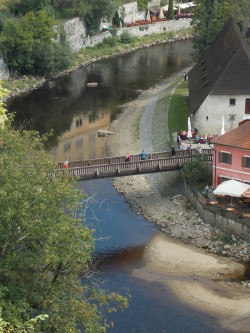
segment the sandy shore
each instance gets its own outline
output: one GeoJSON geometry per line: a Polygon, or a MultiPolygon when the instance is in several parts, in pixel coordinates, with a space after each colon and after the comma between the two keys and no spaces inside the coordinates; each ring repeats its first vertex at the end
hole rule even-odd
{"type": "MultiPolygon", "coordinates": [[[[157,233],[145,248],[144,259],[145,264],[143,268],[135,270],[133,274],[139,278],[158,282],[169,288],[184,302],[194,307],[209,313],[217,317],[222,326],[239,333],[250,332],[250,290],[237,282],[232,282],[232,278],[240,277],[244,272],[244,265],[231,258],[227,258],[216,255],[209,254],[204,250],[173,239],[161,232],[157,233]]],[[[111,124],[110,129],[116,133],[107,138],[107,153],[111,156],[125,155],[129,152],[133,154],[139,153],[144,147],[138,132],[143,113],[147,105],[158,98],[171,82],[170,79],[163,84],[141,93],[137,99],[122,106],[122,112],[115,121],[111,124]]],[[[137,176],[116,178],[113,185],[127,198],[133,209],[142,213],[151,221],[161,221],[172,208],[173,202],[162,196],[159,190],[150,181],[149,177],[142,175],[137,176]]]]}

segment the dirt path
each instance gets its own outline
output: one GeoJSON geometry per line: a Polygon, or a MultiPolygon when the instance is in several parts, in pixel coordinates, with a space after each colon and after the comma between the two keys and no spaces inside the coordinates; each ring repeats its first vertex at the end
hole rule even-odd
{"type": "MultiPolygon", "coordinates": [[[[156,181],[150,176],[140,175],[136,176],[116,178],[113,185],[122,193],[136,212],[142,214],[150,220],[158,224],[163,233],[159,231],[148,244],[144,254],[145,266],[134,271],[134,275],[142,279],[152,280],[161,283],[172,290],[182,301],[212,314],[219,319],[223,326],[229,329],[233,329],[237,332],[250,332],[250,290],[235,282],[229,282],[232,277],[236,278],[242,275],[245,267],[234,259],[208,254],[206,250],[200,249],[192,245],[175,240],[174,238],[191,239],[194,231],[203,230],[203,237],[196,239],[196,245],[201,244],[213,232],[221,233],[217,230],[212,232],[211,227],[199,221],[199,217],[193,209],[187,203],[181,193],[174,197],[161,194],[163,182],[167,182],[165,190],[175,186],[175,177],[171,176],[167,178],[163,175],[156,181]],[[170,239],[167,234],[172,235],[170,239]]],[[[146,124],[153,118],[154,106],[162,92],[170,86],[172,80],[169,80],[161,85],[141,93],[137,99],[122,106],[122,112],[109,128],[116,133],[107,138],[107,154],[111,156],[125,155],[129,153],[136,154],[146,147],[150,147],[151,141],[151,132],[146,124]],[[148,113],[146,120],[144,114],[148,113]]]]}

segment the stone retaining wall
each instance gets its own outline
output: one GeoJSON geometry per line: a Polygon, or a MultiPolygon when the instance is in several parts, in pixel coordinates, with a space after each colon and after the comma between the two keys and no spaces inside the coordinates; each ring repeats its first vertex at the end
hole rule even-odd
{"type": "Polygon", "coordinates": [[[239,220],[228,218],[210,210],[208,205],[207,207],[201,202],[202,198],[198,196],[198,194],[193,192],[189,186],[185,183],[185,194],[188,199],[194,208],[200,215],[204,222],[223,231],[227,233],[233,234],[249,242],[250,240],[250,223],[248,225],[239,220]]]}
{"type": "Polygon", "coordinates": [[[129,32],[132,35],[137,37],[141,37],[141,36],[154,34],[167,32],[174,31],[178,31],[183,29],[187,29],[191,27],[190,22],[191,24],[191,20],[192,19],[188,18],[187,19],[183,19],[166,21],[151,23],[144,25],[137,26],[131,27],[125,27],[121,29],[118,29],[117,34],[118,36],[122,34],[125,31],[129,32]]]}
{"type": "MultiPolygon", "coordinates": [[[[187,18],[189,19],[185,19],[166,21],[152,23],[145,25],[136,26],[132,27],[127,27],[121,28],[117,30],[117,36],[120,36],[123,32],[127,32],[131,35],[137,37],[141,37],[145,35],[149,35],[173,31],[178,31],[183,29],[187,29],[191,27],[190,23],[191,19],[187,18]]],[[[103,39],[112,36],[108,31],[105,32],[100,34],[89,38],[89,40],[84,44],[87,46],[94,46],[103,41],[103,39]]]]}
{"type": "MultiPolygon", "coordinates": [[[[77,52],[82,48],[89,47],[93,47],[98,44],[102,42],[104,38],[112,36],[110,32],[106,31],[95,36],[90,37],[86,34],[86,30],[84,22],[79,18],[75,18],[65,22],[63,26],[64,26],[66,38],[70,45],[72,52],[77,52]]],[[[138,26],[121,28],[117,30],[117,35],[119,36],[125,31],[132,35],[137,37],[141,37],[141,36],[180,30],[190,28],[191,19],[179,19],[181,20],[176,20],[157,22],[138,26]]],[[[7,78],[9,74],[7,67],[0,57],[0,78],[7,78]]],[[[59,26],[55,26],[55,31],[59,32],[60,29],[59,26]]]]}

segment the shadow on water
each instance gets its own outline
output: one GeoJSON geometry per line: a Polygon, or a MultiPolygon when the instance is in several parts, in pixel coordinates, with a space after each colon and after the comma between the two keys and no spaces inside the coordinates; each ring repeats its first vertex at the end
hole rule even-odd
{"type": "Polygon", "coordinates": [[[144,264],[143,260],[144,248],[156,231],[155,225],[142,217],[132,212],[124,197],[117,193],[113,186],[111,180],[104,179],[79,182],[79,187],[85,191],[89,196],[93,198],[87,211],[87,222],[97,230],[94,236],[96,240],[95,263],[95,271],[94,280],[104,289],[131,296],[129,306],[126,310],[108,315],[107,319],[113,322],[114,326],[108,329],[108,333],[222,333],[230,333],[221,328],[214,317],[193,309],[177,300],[170,290],[161,284],[136,278],[132,273],[134,269],[142,268],[144,264]]]}

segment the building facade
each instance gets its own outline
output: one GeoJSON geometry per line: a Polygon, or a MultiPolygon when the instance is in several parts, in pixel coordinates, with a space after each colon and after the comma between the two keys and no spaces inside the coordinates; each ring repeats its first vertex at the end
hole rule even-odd
{"type": "Polygon", "coordinates": [[[190,71],[188,76],[189,84],[189,107],[192,123],[198,129],[200,133],[221,135],[222,117],[224,120],[224,125],[225,133],[237,127],[239,122],[250,118],[250,47],[243,39],[235,22],[231,18],[217,36],[215,40],[205,52],[194,67],[190,71]]]}
{"type": "Polygon", "coordinates": [[[248,120],[239,125],[238,127],[231,131],[221,136],[217,139],[212,142],[214,144],[213,157],[213,187],[216,188],[219,184],[225,180],[233,179],[239,181],[250,184],[250,120],[248,120]]]}

